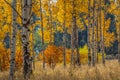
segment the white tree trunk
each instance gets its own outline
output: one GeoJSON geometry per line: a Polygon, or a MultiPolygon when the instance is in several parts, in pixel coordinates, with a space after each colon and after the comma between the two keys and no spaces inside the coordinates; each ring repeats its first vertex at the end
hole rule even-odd
{"type": "Polygon", "coordinates": [[[93,16],[92,29],[92,66],[95,66],[95,0],[93,2],[93,16]]]}
{"type": "Polygon", "coordinates": [[[13,80],[14,80],[15,66],[15,58],[16,44],[16,31],[17,25],[16,24],[17,14],[15,10],[14,9],[16,9],[16,2],[17,4],[16,0],[13,0],[12,3],[13,8],[14,8],[12,11],[12,28],[13,26],[12,30],[12,34],[11,47],[10,61],[10,78],[8,79],[13,80]]]}
{"type": "Polygon", "coordinates": [[[29,39],[29,35],[30,31],[29,27],[30,23],[30,19],[32,4],[32,0],[22,0],[22,14],[23,20],[22,21],[23,25],[22,30],[22,38],[23,50],[24,64],[23,68],[24,74],[24,78],[27,79],[28,79],[30,74],[31,69],[30,54],[29,46],[30,48],[29,43],[30,45],[29,39]]]}
{"type": "Polygon", "coordinates": [[[91,20],[90,17],[91,19],[90,12],[91,8],[90,4],[90,0],[88,2],[88,23],[87,34],[87,38],[88,50],[88,64],[90,67],[91,63],[91,50],[90,37],[90,32],[91,22],[90,24],[91,20]]]}

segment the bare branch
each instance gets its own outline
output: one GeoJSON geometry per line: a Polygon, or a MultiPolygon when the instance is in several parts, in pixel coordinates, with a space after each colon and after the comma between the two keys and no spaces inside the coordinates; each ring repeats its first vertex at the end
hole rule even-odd
{"type": "Polygon", "coordinates": [[[21,15],[19,13],[10,3],[5,0],[4,0],[6,4],[8,4],[11,8],[15,10],[15,11],[21,19],[23,19],[21,15]]]}

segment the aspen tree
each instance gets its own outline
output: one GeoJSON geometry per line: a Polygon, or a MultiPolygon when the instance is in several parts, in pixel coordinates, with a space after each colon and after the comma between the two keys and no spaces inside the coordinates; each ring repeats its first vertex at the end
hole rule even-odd
{"type": "Polygon", "coordinates": [[[105,55],[104,46],[104,29],[106,25],[106,0],[104,0],[104,23],[103,27],[100,28],[102,28],[101,31],[101,46],[102,58],[102,63],[105,64],[105,58],[104,53],[105,55]]]}
{"type": "Polygon", "coordinates": [[[63,52],[63,57],[64,63],[64,67],[66,67],[66,0],[64,0],[64,16],[63,29],[63,49],[64,47],[63,52]]]}
{"type": "Polygon", "coordinates": [[[10,61],[10,78],[8,79],[13,80],[14,80],[15,66],[15,58],[16,44],[16,36],[17,30],[16,32],[17,25],[16,21],[17,17],[17,14],[15,10],[13,10],[16,9],[16,5],[17,1],[16,0],[12,0],[12,6],[14,9],[13,8],[12,11],[12,34],[11,47],[10,61]]]}
{"type": "Polygon", "coordinates": [[[32,13],[31,15],[32,9],[31,11],[32,7],[32,0],[22,0],[22,19],[23,17],[22,22],[23,25],[22,30],[22,40],[23,50],[24,64],[23,66],[24,78],[27,79],[29,78],[31,72],[31,68],[30,53],[30,46],[29,48],[30,43],[29,39],[30,33],[30,28],[29,30],[30,24],[30,20],[32,13]]]}
{"type": "Polygon", "coordinates": [[[78,34],[79,30],[77,24],[76,26],[76,46],[77,58],[77,65],[80,66],[81,64],[80,57],[79,48],[78,41],[78,37],[79,35],[78,34]]]}
{"type": "Polygon", "coordinates": [[[92,66],[95,66],[95,0],[93,0],[93,8],[92,12],[93,10],[93,14],[92,27],[92,66]]]}
{"type": "Polygon", "coordinates": [[[95,39],[95,42],[94,40],[95,48],[94,46],[95,50],[95,63],[97,63],[97,59],[98,47],[97,40],[98,40],[97,36],[98,38],[98,32],[97,19],[97,1],[95,1],[95,17],[94,15],[95,23],[94,21],[95,27],[95,35],[94,33],[95,37],[94,35],[95,39]]]}
{"type": "Polygon", "coordinates": [[[88,0],[88,22],[87,35],[88,35],[87,38],[88,50],[88,64],[90,67],[91,63],[91,49],[90,38],[90,34],[91,22],[90,24],[91,20],[90,17],[91,19],[90,15],[91,17],[90,13],[91,9],[90,2],[90,0],[88,0]]]}
{"type": "Polygon", "coordinates": [[[71,32],[72,30],[71,35],[71,66],[74,66],[75,68],[75,50],[74,52],[75,48],[75,39],[76,41],[75,36],[76,32],[75,31],[76,21],[76,17],[75,4],[75,0],[72,0],[72,25],[71,32]]]}
{"type": "Polygon", "coordinates": [[[41,26],[42,38],[42,49],[43,61],[43,68],[45,68],[45,60],[44,47],[44,32],[43,25],[43,21],[42,8],[42,1],[40,0],[40,12],[41,22],[41,26]]]}
{"type": "Polygon", "coordinates": [[[96,63],[98,63],[98,54],[99,42],[98,43],[99,37],[99,1],[97,1],[97,6],[98,6],[96,10],[97,11],[96,14],[96,51],[97,49],[96,58],[96,63]]]}

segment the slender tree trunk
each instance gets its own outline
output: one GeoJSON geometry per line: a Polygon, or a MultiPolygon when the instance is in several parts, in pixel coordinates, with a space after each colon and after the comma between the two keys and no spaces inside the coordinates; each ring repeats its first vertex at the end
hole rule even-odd
{"type": "Polygon", "coordinates": [[[100,51],[101,54],[101,45],[102,47],[101,42],[101,33],[102,21],[102,12],[101,14],[102,7],[101,2],[103,0],[99,0],[101,1],[98,1],[99,2],[98,5],[99,6],[98,9],[99,7],[98,12],[98,19],[99,31],[100,32],[99,34],[100,38],[99,36],[100,39],[99,43],[100,51]]]}
{"type": "Polygon", "coordinates": [[[95,9],[94,13],[95,11],[94,15],[95,14],[94,18],[94,22],[95,26],[94,24],[95,28],[95,32],[94,36],[95,34],[94,38],[95,36],[94,44],[95,48],[94,46],[95,54],[95,63],[97,63],[97,55],[98,51],[97,38],[98,34],[96,33],[98,33],[97,29],[98,31],[97,20],[97,8],[96,4],[97,6],[97,1],[95,0],[94,5],[95,5],[94,9],[95,7],[94,11],[95,9]]]}
{"type": "Polygon", "coordinates": [[[42,1],[40,0],[40,7],[41,13],[40,11],[41,21],[41,26],[42,38],[42,48],[43,60],[43,67],[45,70],[45,60],[44,47],[44,34],[43,25],[43,21],[42,8],[42,1]]]}
{"type": "Polygon", "coordinates": [[[101,38],[102,44],[101,42],[102,48],[101,46],[102,50],[101,48],[102,54],[102,62],[105,66],[105,54],[104,56],[105,52],[104,41],[104,29],[106,25],[106,1],[104,1],[104,25],[101,30],[101,36],[102,40],[101,38]]]}
{"type": "Polygon", "coordinates": [[[74,59],[75,61],[74,57],[75,59],[75,55],[74,48],[75,50],[74,43],[74,34],[73,29],[72,27],[71,39],[71,66],[75,65],[75,62],[74,59]]]}
{"type": "MultiPolygon", "coordinates": [[[[99,46],[98,39],[99,38],[98,34],[99,28],[98,29],[99,25],[99,22],[98,24],[99,16],[98,18],[99,14],[99,13],[97,13],[97,17],[95,18],[97,18],[96,23],[96,63],[98,63],[98,50],[99,46]]],[[[98,12],[98,8],[97,7],[97,12],[98,12]]],[[[98,4],[98,3],[97,2],[97,4],[98,4]]]]}
{"type": "Polygon", "coordinates": [[[75,7],[75,1],[73,0],[72,3],[73,12],[72,13],[72,26],[71,30],[72,28],[71,33],[72,31],[71,36],[71,66],[74,66],[75,68],[75,50],[74,52],[75,48],[75,39],[76,41],[75,37],[76,31],[75,33],[76,26],[75,28],[76,24],[76,20],[75,7]]]}
{"type": "Polygon", "coordinates": [[[91,51],[90,38],[90,32],[91,22],[90,24],[91,20],[90,17],[91,19],[90,14],[91,8],[90,4],[90,0],[88,0],[88,22],[87,35],[87,39],[88,51],[88,64],[90,67],[91,63],[91,51]]]}
{"type": "Polygon", "coordinates": [[[78,38],[78,28],[76,22],[76,11],[75,6],[76,8],[76,3],[74,2],[77,2],[73,0],[72,5],[73,10],[72,15],[72,27],[71,40],[71,64],[72,66],[73,64],[74,68],[76,63],[79,67],[80,65],[80,56],[79,51],[78,38]],[[75,55],[75,47],[76,49],[77,55],[75,55]]]}
{"type": "Polygon", "coordinates": [[[64,0],[64,17],[63,30],[64,34],[63,32],[63,55],[64,63],[64,67],[66,67],[66,26],[65,28],[66,24],[66,0],[64,0]]]}
{"type": "MultiPolygon", "coordinates": [[[[102,54],[102,63],[105,64],[104,51],[104,33],[103,29],[104,31],[103,27],[105,27],[105,17],[104,19],[104,25],[102,27],[102,17],[101,13],[102,9],[102,1],[100,0],[100,50],[102,54]]],[[[105,14],[103,15],[105,16],[105,14]]]]}
{"type": "Polygon", "coordinates": [[[100,21],[99,19],[100,29],[100,51],[101,53],[102,46],[101,42],[102,44],[102,37],[101,39],[102,35],[102,31],[101,33],[102,29],[102,17],[101,13],[102,7],[101,9],[102,5],[101,7],[102,3],[101,5],[101,0],[99,2],[99,17],[100,21]]]}
{"type": "Polygon", "coordinates": [[[95,0],[93,0],[93,16],[92,29],[92,66],[95,66],[95,0]]]}
{"type": "MultiPolygon", "coordinates": [[[[117,24],[119,24],[118,27],[118,61],[120,64],[120,23],[117,24]]],[[[120,20],[120,16],[118,16],[119,22],[120,20]]]]}
{"type": "Polygon", "coordinates": [[[12,34],[11,47],[10,61],[10,76],[9,80],[14,80],[15,66],[15,58],[16,44],[16,31],[17,25],[16,24],[17,14],[14,9],[15,9],[16,9],[16,2],[17,4],[16,0],[13,0],[12,3],[13,8],[15,8],[11,11],[13,11],[12,16],[12,27],[13,25],[12,34]]]}
{"type": "Polygon", "coordinates": [[[78,26],[76,26],[76,45],[77,57],[77,65],[80,66],[81,65],[80,56],[79,49],[78,38],[79,34],[78,36],[79,29],[78,31],[78,26]]]}
{"type": "Polygon", "coordinates": [[[29,40],[30,28],[29,30],[30,20],[31,12],[32,4],[32,0],[22,0],[22,14],[23,20],[22,21],[23,25],[22,30],[22,39],[23,49],[23,53],[24,57],[23,55],[24,59],[24,64],[23,68],[24,74],[24,78],[27,79],[29,78],[31,72],[31,68],[30,55],[30,50],[29,46],[30,42],[29,40]]]}

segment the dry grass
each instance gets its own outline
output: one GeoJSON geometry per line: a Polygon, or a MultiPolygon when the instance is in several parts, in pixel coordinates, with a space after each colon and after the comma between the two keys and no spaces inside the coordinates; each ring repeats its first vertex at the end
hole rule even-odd
{"type": "MultiPolygon", "coordinates": [[[[72,69],[68,67],[66,69],[62,68],[64,67],[58,66],[53,70],[54,69],[46,68],[44,71],[41,67],[41,64],[39,63],[36,64],[36,70],[35,70],[33,75],[32,75],[30,80],[120,80],[120,66],[116,60],[112,61],[107,61],[106,66],[104,66],[101,64],[96,65],[96,67],[89,67],[85,65],[84,65],[79,68],[78,67],[74,69],[72,69]]],[[[0,80],[8,80],[8,72],[9,71],[0,73],[0,80]]],[[[22,72],[18,71],[17,73],[16,71],[16,80],[23,80],[22,76],[22,72]]]]}

